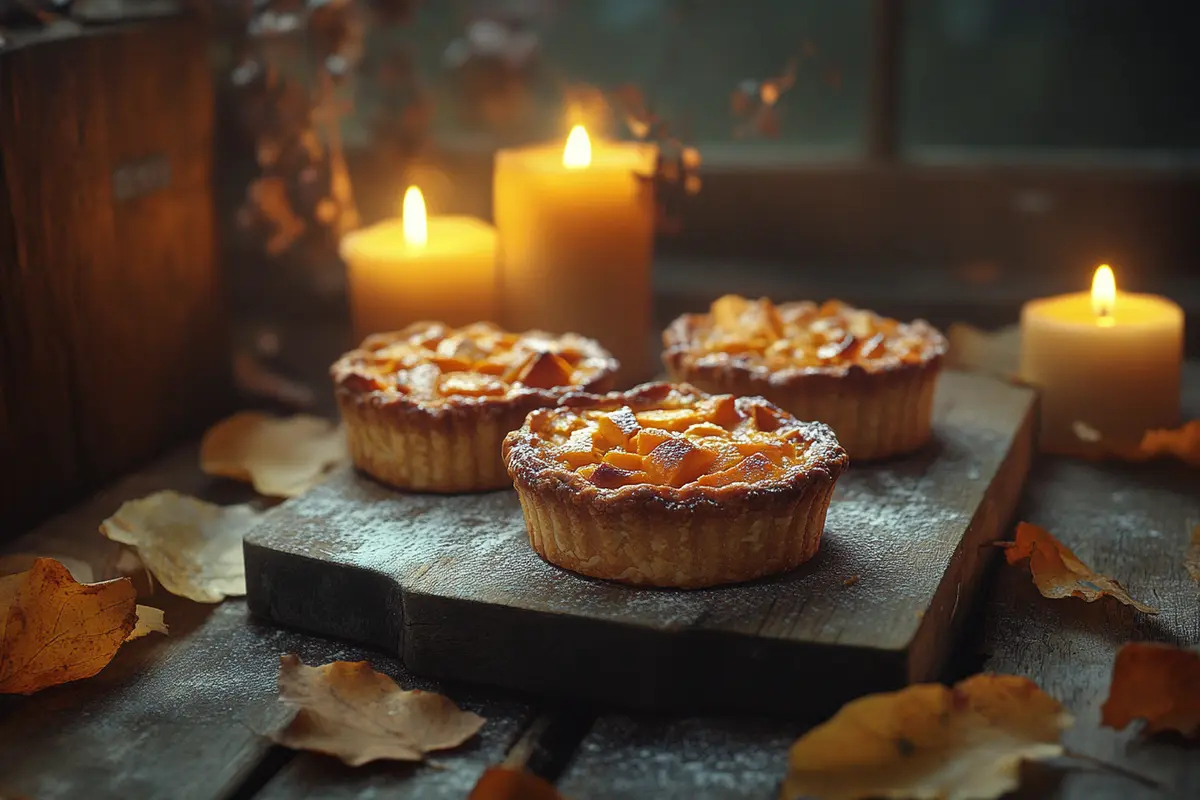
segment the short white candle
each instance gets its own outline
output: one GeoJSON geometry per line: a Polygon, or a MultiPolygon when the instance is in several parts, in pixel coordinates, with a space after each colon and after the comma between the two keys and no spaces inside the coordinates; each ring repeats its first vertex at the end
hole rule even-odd
{"type": "Polygon", "coordinates": [[[1117,292],[1113,272],[1104,264],[1096,272],[1091,293],[1084,292],[1031,301],[1022,308],[1021,378],[1040,389],[1041,428],[1040,443],[1043,450],[1067,452],[1080,449],[1075,424],[1082,422],[1113,442],[1136,443],[1147,429],[1173,427],[1179,423],[1184,321],[1182,309],[1170,300],[1157,296],[1117,292]]]}
{"type": "Polygon", "coordinates": [[[458,327],[478,321],[497,321],[496,290],[496,260],[497,240],[495,228],[478,219],[464,216],[427,216],[421,191],[410,186],[404,198],[402,219],[391,219],[350,234],[343,238],[340,250],[347,267],[349,294],[354,331],[359,340],[371,333],[395,330],[416,321],[431,320],[458,327]]]}
{"type": "Polygon", "coordinates": [[[598,340],[622,363],[620,378],[624,383],[649,378],[654,370],[651,354],[651,265],[655,214],[653,192],[642,177],[653,169],[654,148],[636,143],[590,142],[582,126],[574,129],[566,144],[503,150],[497,154],[494,183],[495,217],[500,239],[500,302],[505,326],[516,331],[537,328],[558,332],[573,331],[598,340]]]}

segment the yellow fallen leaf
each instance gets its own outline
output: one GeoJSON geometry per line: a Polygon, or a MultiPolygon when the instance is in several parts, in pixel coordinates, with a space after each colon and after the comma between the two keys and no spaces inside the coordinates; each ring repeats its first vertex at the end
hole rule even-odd
{"type": "Polygon", "coordinates": [[[108,664],[134,628],[137,620],[135,591],[131,581],[125,578],[94,584],[79,584],[63,565],[52,559],[38,558],[27,572],[0,578],[0,669],[0,693],[28,694],[47,687],[92,676],[108,664]]]}
{"type": "Polygon", "coordinates": [[[277,418],[257,412],[240,412],[218,423],[207,431],[202,441],[200,457],[202,470],[208,474],[250,482],[260,494],[275,497],[292,497],[301,494],[324,479],[332,468],[346,461],[348,454],[344,431],[323,419],[307,415],[277,418]]]}
{"type": "Polygon", "coordinates": [[[1024,522],[1018,524],[1014,542],[1002,542],[1008,563],[1013,565],[1028,557],[1034,582],[1043,597],[1054,599],[1076,597],[1090,603],[1104,596],[1109,596],[1144,613],[1157,614],[1158,610],[1132,598],[1116,580],[1095,572],[1087,566],[1069,549],[1043,528],[1024,522]]]}
{"type": "Polygon", "coordinates": [[[1124,645],[1116,657],[1108,696],[1102,708],[1102,724],[1120,730],[1136,719],[1146,719],[1146,733],[1173,731],[1189,737],[1200,736],[1200,653],[1164,644],[1144,642],[1132,642],[1124,645]]]}
{"type": "Polygon", "coordinates": [[[263,516],[248,505],[219,506],[171,491],[162,491],[141,499],[126,502],[100,526],[101,533],[109,539],[135,548],[140,559],[158,582],[169,592],[199,602],[218,602],[228,596],[243,596],[246,592],[242,542],[243,536],[263,516]]]}
{"type": "Polygon", "coordinates": [[[153,633],[160,633],[169,636],[169,628],[164,619],[164,612],[160,609],[138,604],[136,608],[137,620],[134,628],[125,640],[131,641],[153,633]]]}
{"type": "Polygon", "coordinates": [[[1200,524],[1193,529],[1190,546],[1188,552],[1185,556],[1184,565],[1189,574],[1195,581],[1200,582],[1200,524]]]}
{"type": "Polygon", "coordinates": [[[854,800],[867,797],[961,800],[968,798],[995,798],[1018,787],[1020,762],[1062,756],[1060,734],[1072,721],[1061,705],[1026,678],[1003,675],[975,675],[950,688],[937,684],[916,684],[896,692],[865,696],[846,705],[831,719],[802,736],[789,751],[789,769],[781,795],[787,800],[809,795],[824,800],[854,800]]]}
{"type": "Polygon", "coordinates": [[[485,722],[483,717],[460,709],[444,696],[430,692],[401,690],[391,678],[373,670],[367,662],[333,662],[317,668],[304,665],[296,655],[281,656],[278,686],[280,699],[299,708],[287,727],[273,736],[274,741],[289,748],[313,751],[335,756],[351,766],[359,766],[379,759],[421,761],[427,752],[455,747],[473,737],[485,722]]]}

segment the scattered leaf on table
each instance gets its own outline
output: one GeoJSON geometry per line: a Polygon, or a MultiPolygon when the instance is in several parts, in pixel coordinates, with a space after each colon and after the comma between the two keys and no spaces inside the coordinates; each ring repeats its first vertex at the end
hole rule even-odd
{"type": "Polygon", "coordinates": [[[125,578],[94,584],[79,584],[63,565],[52,559],[41,558],[26,572],[0,578],[0,693],[28,694],[50,686],[93,676],[106,666],[134,628],[137,620],[135,591],[131,581],[125,578]]]}
{"type": "Polygon", "coordinates": [[[141,499],[126,502],[100,526],[101,533],[110,539],[135,548],[139,557],[156,580],[170,593],[199,602],[218,602],[228,596],[241,596],[246,593],[242,541],[244,534],[263,516],[248,505],[219,506],[171,491],[162,491],[141,499]]]}
{"type": "Polygon", "coordinates": [[[281,656],[278,683],[279,698],[299,708],[288,727],[273,736],[276,742],[289,748],[313,751],[335,756],[353,767],[380,759],[421,761],[428,752],[456,747],[474,736],[485,722],[483,717],[460,709],[449,699],[437,693],[401,690],[390,677],[373,670],[367,662],[333,662],[317,668],[304,665],[296,655],[281,656]]]}
{"type": "Polygon", "coordinates": [[[1190,465],[1200,467],[1200,420],[1193,420],[1178,428],[1172,429],[1149,430],[1145,433],[1138,449],[1139,453],[1145,458],[1154,458],[1170,456],[1190,465]]]}
{"type": "Polygon", "coordinates": [[[1200,582],[1200,525],[1197,525],[1193,530],[1189,549],[1184,560],[1184,566],[1194,581],[1200,582]]]}
{"type": "Polygon", "coordinates": [[[324,480],[329,470],[346,460],[348,452],[344,432],[327,420],[303,414],[285,418],[278,418],[257,412],[240,412],[218,423],[206,432],[201,445],[201,467],[205,473],[250,482],[260,494],[275,497],[294,497],[324,480]]]}
{"type": "Polygon", "coordinates": [[[82,560],[66,556],[54,555],[49,553],[40,555],[21,553],[0,556],[0,576],[28,571],[38,558],[52,558],[67,568],[73,579],[80,583],[92,583],[95,578],[95,571],[92,565],[82,560]]]}
{"type": "Polygon", "coordinates": [[[466,800],[564,800],[553,785],[544,779],[524,769],[507,767],[502,765],[489,767],[480,778],[466,800]]]}
{"type": "Polygon", "coordinates": [[[1146,733],[1174,731],[1190,737],[1200,736],[1200,653],[1158,643],[1135,642],[1125,644],[1117,654],[1108,696],[1102,708],[1102,724],[1120,730],[1136,719],[1146,719],[1146,733]]]}
{"type": "Polygon", "coordinates": [[[1060,704],[1027,679],[1015,676],[986,674],[970,677],[951,688],[938,684],[916,684],[896,692],[866,696],[848,703],[830,720],[806,733],[792,747],[782,796],[787,800],[809,795],[827,800],[848,800],[867,797],[898,798],[995,798],[1018,787],[1020,762],[1058,757],[1063,754],[1059,735],[1073,721],[1060,704]]]}
{"type": "Polygon", "coordinates": [[[948,328],[947,335],[949,346],[945,364],[950,368],[978,372],[1009,380],[1016,380],[1019,374],[1020,348],[1021,339],[1019,326],[1009,326],[993,332],[987,332],[963,323],[954,323],[948,328]]]}
{"type": "Polygon", "coordinates": [[[140,604],[136,606],[137,620],[134,628],[125,640],[131,641],[153,633],[160,633],[169,636],[169,628],[164,619],[164,612],[160,609],[140,604]]]}
{"type": "Polygon", "coordinates": [[[1017,528],[1015,541],[998,543],[1006,549],[1006,559],[1010,565],[1028,558],[1034,582],[1043,597],[1054,599],[1077,597],[1090,603],[1104,596],[1109,596],[1144,613],[1157,614],[1158,610],[1133,599],[1117,581],[1095,572],[1087,566],[1069,549],[1043,528],[1022,521],[1017,528]]]}

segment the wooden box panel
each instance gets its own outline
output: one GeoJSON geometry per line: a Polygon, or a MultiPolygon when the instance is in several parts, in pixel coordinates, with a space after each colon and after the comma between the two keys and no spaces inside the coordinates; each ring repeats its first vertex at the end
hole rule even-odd
{"type": "Polygon", "coordinates": [[[23,42],[0,52],[0,300],[4,316],[0,450],[0,523],[7,532],[53,509],[53,503],[113,478],[182,437],[196,432],[229,407],[231,392],[224,306],[216,265],[211,184],[213,107],[206,32],[192,20],[177,19],[23,42]]]}
{"type": "Polygon", "coordinates": [[[854,466],[840,479],[818,556],[792,573],[742,585],[692,591],[639,588],[581,577],[543,562],[529,547],[515,491],[449,496],[399,493],[348,470],[274,511],[245,541],[248,599],[252,611],[286,625],[368,644],[400,654],[409,668],[420,674],[643,708],[822,715],[856,695],[938,678],[988,562],[998,551],[987,543],[1001,538],[1016,506],[1032,455],[1033,392],[961,372],[943,375],[935,411],[935,441],[917,455],[854,466]]]}

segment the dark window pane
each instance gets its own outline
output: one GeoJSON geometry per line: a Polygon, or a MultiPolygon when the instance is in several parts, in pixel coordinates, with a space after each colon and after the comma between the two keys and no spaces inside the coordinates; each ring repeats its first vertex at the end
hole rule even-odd
{"type": "MultiPolygon", "coordinates": [[[[382,49],[401,39],[410,42],[436,100],[435,134],[492,133],[500,126],[509,137],[519,128],[529,139],[559,134],[564,118],[563,87],[586,84],[609,90],[624,84],[634,84],[683,137],[700,144],[795,150],[798,144],[850,150],[862,146],[869,70],[869,0],[842,0],[835,3],[812,0],[572,0],[442,0],[422,4],[412,27],[395,34],[374,37],[369,48],[382,49]],[[462,52],[464,34],[471,22],[495,20],[511,31],[531,32],[536,38],[538,56],[524,87],[506,100],[498,90],[489,100],[521,104],[523,118],[500,121],[477,112],[480,102],[489,102],[486,70],[467,81],[453,65],[462,52]],[[795,83],[778,102],[778,131],[772,123],[758,126],[733,114],[733,93],[744,81],[759,81],[783,74],[791,60],[795,62],[795,83]]],[[[369,103],[371,87],[363,86],[363,99],[369,103]]]]}
{"type": "Polygon", "coordinates": [[[1193,33],[1194,1],[1134,2],[1130,0],[911,0],[906,4],[901,136],[908,149],[926,145],[1077,148],[1200,149],[1200,113],[1194,100],[1198,61],[1193,33]]]}

